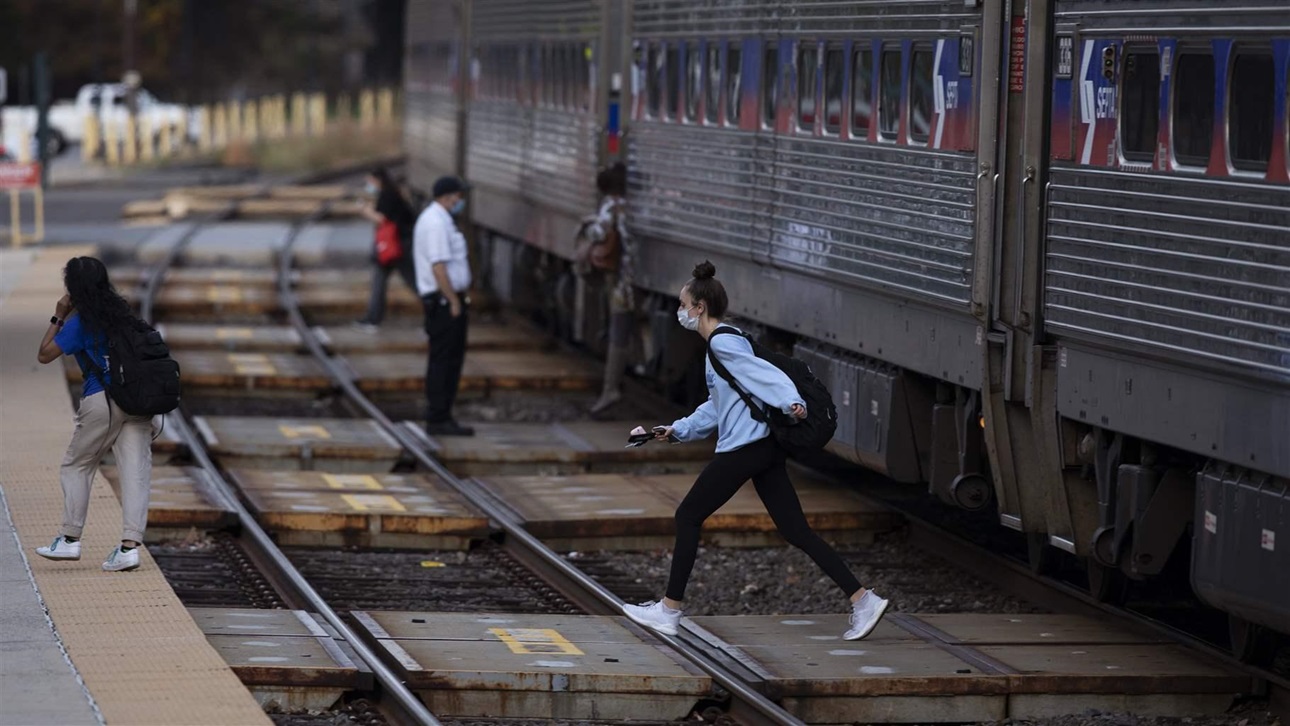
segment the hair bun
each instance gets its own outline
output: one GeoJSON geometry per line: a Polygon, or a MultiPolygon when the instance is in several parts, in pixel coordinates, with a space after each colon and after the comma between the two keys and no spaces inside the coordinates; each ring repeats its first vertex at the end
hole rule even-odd
{"type": "Polygon", "coordinates": [[[692,275],[694,279],[699,280],[712,279],[715,275],[715,266],[709,261],[705,260],[704,262],[697,264],[693,270],[692,275]]]}

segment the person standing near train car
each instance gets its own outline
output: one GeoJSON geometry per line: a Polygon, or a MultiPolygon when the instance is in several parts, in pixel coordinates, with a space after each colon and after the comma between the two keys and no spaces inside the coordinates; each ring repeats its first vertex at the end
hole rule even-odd
{"type": "Polygon", "coordinates": [[[599,414],[621,400],[621,387],[628,354],[628,344],[635,309],[634,298],[634,277],[636,254],[635,240],[628,233],[626,222],[626,205],[627,169],[622,163],[617,163],[598,172],[596,183],[602,198],[597,214],[585,220],[578,235],[587,245],[581,249],[578,262],[585,274],[601,274],[606,291],[609,317],[608,344],[601,397],[590,407],[590,413],[599,414]]]}
{"type": "Polygon", "coordinates": [[[458,390],[466,349],[469,299],[466,294],[472,282],[466,240],[453,219],[465,209],[468,186],[461,178],[447,176],[437,179],[432,188],[433,201],[418,217],[413,234],[413,253],[417,288],[423,303],[425,331],[430,339],[425,384],[427,405],[426,432],[433,436],[471,436],[475,431],[453,420],[452,410],[458,390]]]}
{"type": "Polygon", "coordinates": [[[113,452],[119,473],[123,528],[122,538],[101,566],[104,571],[124,571],[139,568],[139,551],[147,523],[152,457],[152,417],[127,415],[105,391],[110,381],[107,357],[109,331],[122,330],[134,318],[130,306],[111,285],[104,263],[93,257],[72,257],[64,271],[65,294],[57,303],[48,328],[40,344],[37,359],[45,365],[67,354],[76,357],[84,378],[73,434],[61,465],[60,480],[64,495],[64,514],[59,534],[50,545],[36,548],[37,555],[50,560],[76,561],[81,557],[81,537],[87,516],[92,483],[103,457],[109,449],[113,452]]]}
{"type": "MultiPolygon", "coordinates": [[[[669,579],[663,600],[623,606],[624,614],[637,623],[669,635],[677,634],[685,591],[696,558],[702,524],[751,479],[779,532],[789,543],[807,553],[851,600],[850,626],[842,638],[853,641],[866,637],[879,622],[889,602],[863,587],[840,556],[810,528],[786,469],[786,454],[766,424],[754,419],[745,400],[706,360],[705,371],[710,398],[687,417],[654,429],[656,440],[690,442],[717,434],[716,456],[703,470],[675,513],[676,534],[669,579]]],[[[729,299],[710,262],[697,264],[690,280],[681,288],[677,316],[682,327],[700,334],[709,342],[709,350],[757,406],[768,404],[800,420],[808,415],[803,398],[787,374],[769,362],[756,356],[749,341],[739,334],[713,334],[719,328],[740,332],[724,322],[729,299]]]]}

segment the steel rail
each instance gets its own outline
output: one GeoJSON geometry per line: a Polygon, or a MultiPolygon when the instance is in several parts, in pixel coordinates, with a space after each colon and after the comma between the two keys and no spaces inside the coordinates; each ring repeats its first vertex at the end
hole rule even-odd
{"type": "MultiPolygon", "coordinates": [[[[507,542],[528,566],[542,570],[539,574],[549,577],[554,587],[592,613],[620,615],[623,601],[603,586],[574,566],[525,529],[513,514],[480,488],[469,484],[428,453],[423,441],[408,429],[393,422],[357,386],[351,372],[339,365],[326,351],[303,316],[290,282],[290,273],[293,263],[294,236],[280,251],[278,282],[280,300],[293,326],[307,347],[349,399],[389,434],[424,467],[433,472],[489,517],[490,521],[505,533],[507,542]]],[[[799,719],[754,689],[735,673],[710,658],[700,649],[681,638],[653,633],[707,674],[733,697],[736,715],[748,725],[806,726],[799,719]]],[[[697,633],[682,622],[682,627],[695,642],[703,641],[697,633]]]]}
{"type": "MultiPolygon", "coordinates": [[[[286,582],[298,597],[327,621],[348,643],[371,670],[388,697],[392,698],[407,716],[423,726],[439,726],[440,722],[385,663],[377,653],[345,623],[286,556],[242,503],[235,490],[223,476],[207,452],[204,444],[181,414],[166,416],[211,483],[215,485],[236,513],[243,535],[249,538],[263,559],[279,571],[279,582],[286,582]]],[[[151,321],[155,298],[165,274],[183,249],[205,222],[201,222],[175,243],[165,257],[152,269],[148,284],[145,288],[141,305],[145,320],[151,321]]],[[[325,204],[322,209],[304,221],[293,226],[283,246],[289,250],[304,225],[321,218],[327,208],[325,204]]]]}

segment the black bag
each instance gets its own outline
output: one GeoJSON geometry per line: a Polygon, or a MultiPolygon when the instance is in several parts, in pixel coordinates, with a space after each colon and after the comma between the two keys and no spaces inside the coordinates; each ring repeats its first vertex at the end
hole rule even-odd
{"type": "MultiPolygon", "coordinates": [[[[170,355],[168,347],[158,332],[141,319],[132,317],[124,329],[111,331],[108,335],[106,356],[108,366],[106,392],[122,411],[130,415],[149,416],[167,413],[176,409],[180,399],[180,367],[170,355]]],[[[89,369],[97,375],[102,383],[104,372],[89,356],[85,356],[89,369]]]]}
{"type": "Polygon", "coordinates": [[[732,375],[712,352],[710,336],[707,353],[713,368],[741,397],[747,405],[754,420],[768,425],[772,434],[789,455],[800,455],[821,449],[831,441],[837,426],[837,411],[828,389],[812,372],[807,364],[790,356],[765,349],[747,336],[732,328],[719,326],[711,335],[739,334],[749,341],[756,356],[770,363],[785,373],[794,384],[806,405],[807,417],[799,420],[772,406],[758,407],[738,384],[732,375]]]}

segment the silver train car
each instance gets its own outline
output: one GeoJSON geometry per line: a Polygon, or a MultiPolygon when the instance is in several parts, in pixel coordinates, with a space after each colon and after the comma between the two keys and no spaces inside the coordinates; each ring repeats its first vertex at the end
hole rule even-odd
{"type": "Polygon", "coordinates": [[[1025,533],[1036,569],[1062,549],[1086,562],[1090,591],[1107,601],[1125,597],[1127,585],[1185,569],[1199,598],[1229,614],[1233,649],[1249,659],[1265,657],[1274,635],[1290,629],[1290,284],[1290,7],[1281,0],[1137,0],[950,0],[781,2],[750,0],[409,0],[405,125],[412,182],[424,190],[437,173],[461,173],[476,183],[471,206],[485,276],[503,299],[537,301],[574,320],[570,330],[595,329],[593,291],[563,287],[578,218],[595,207],[594,170],[615,159],[629,165],[631,225],[641,247],[637,284],[655,309],[642,323],[658,350],[673,350],[670,302],[694,260],[711,258],[731,292],[735,313],[809,362],[831,386],[841,417],[833,453],[969,509],[996,510],[1000,525],[1025,533]]]}

